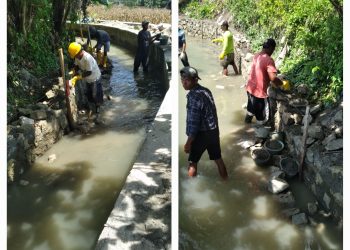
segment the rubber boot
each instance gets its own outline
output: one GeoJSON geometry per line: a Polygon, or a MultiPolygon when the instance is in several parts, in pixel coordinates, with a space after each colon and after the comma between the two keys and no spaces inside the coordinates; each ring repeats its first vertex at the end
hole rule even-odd
{"type": "Polygon", "coordinates": [[[107,63],[108,59],[107,55],[104,55],[103,58],[103,67],[106,68],[107,68],[107,63]]]}
{"type": "Polygon", "coordinates": [[[97,54],[97,62],[98,66],[102,66],[103,65],[102,61],[103,59],[103,55],[101,51],[98,51],[97,54]]]}

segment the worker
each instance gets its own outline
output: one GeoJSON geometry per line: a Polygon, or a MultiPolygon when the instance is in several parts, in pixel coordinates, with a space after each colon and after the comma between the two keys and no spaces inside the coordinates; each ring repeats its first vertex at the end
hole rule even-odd
{"type": "Polygon", "coordinates": [[[247,95],[248,99],[247,104],[247,111],[245,119],[245,123],[251,123],[254,116],[258,125],[264,125],[270,119],[269,100],[267,90],[270,85],[274,86],[278,86],[281,88],[287,88],[289,83],[278,78],[277,75],[278,70],[276,68],[275,63],[271,56],[275,50],[276,46],[275,40],[269,37],[262,45],[262,50],[254,55],[248,80],[246,87],[247,95]]]}
{"type": "Polygon", "coordinates": [[[142,21],[142,30],[138,33],[137,37],[137,41],[138,45],[137,50],[134,61],[134,67],[133,71],[136,73],[137,72],[140,65],[142,63],[143,70],[144,72],[148,72],[148,60],[149,48],[150,44],[154,42],[157,38],[159,38],[161,34],[160,33],[153,36],[152,37],[149,31],[148,32],[149,22],[147,21],[142,21]]]}
{"type": "Polygon", "coordinates": [[[178,39],[179,49],[178,53],[181,61],[184,67],[190,66],[189,64],[188,57],[186,51],[187,45],[186,41],[185,32],[182,27],[179,27],[178,30],[178,39]]]}
{"type": "Polygon", "coordinates": [[[103,91],[101,81],[101,73],[99,68],[93,56],[83,50],[81,45],[76,42],[71,42],[68,48],[68,52],[71,58],[74,59],[74,64],[73,77],[70,81],[70,84],[73,88],[78,80],[84,80],[86,84],[87,89],[86,94],[89,104],[89,119],[91,118],[94,108],[96,113],[95,122],[98,122],[100,110],[100,107],[103,102],[103,91]]]}
{"type": "Polygon", "coordinates": [[[212,40],[212,42],[222,42],[223,44],[222,52],[220,53],[219,58],[221,61],[221,65],[223,68],[223,75],[227,76],[228,74],[228,65],[232,65],[236,75],[240,74],[235,63],[233,36],[231,32],[228,29],[228,23],[227,21],[223,21],[221,25],[221,28],[223,32],[224,32],[222,37],[218,38],[212,40]]]}
{"type": "Polygon", "coordinates": [[[101,67],[106,68],[108,59],[107,54],[109,52],[110,48],[110,38],[109,34],[105,31],[100,29],[96,29],[95,27],[91,26],[89,26],[89,32],[90,36],[87,41],[87,46],[91,42],[90,39],[96,39],[97,41],[96,45],[93,48],[93,50],[96,49],[98,66],[101,67]],[[103,46],[103,53],[102,55],[101,49],[103,46]]]}

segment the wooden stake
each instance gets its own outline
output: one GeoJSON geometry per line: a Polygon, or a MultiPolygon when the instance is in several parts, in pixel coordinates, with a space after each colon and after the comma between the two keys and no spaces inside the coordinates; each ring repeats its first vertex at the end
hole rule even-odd
{"type": "Polygon", "coordinates": [[[308,105],[307,104],[304,119],[305,123],[304,124],[303,132],[302,143],[301,153],[299,167],[299,178],[300,182],[302,180],[303,172],[303,166],[306,150],[306,145],[308,130],[309,124],[309,120],[308,122],[310,106],[308,105]]]}
{"type": "Polygon", "coordinates": [[[75,125],[71,109],[71,107],[69,98],[70,94],[69,79],[66,79],[65,72],[65,66],[64,62],[63,49],[61,48],[58,50],[60,63],[61,69],[61,73],[64,85],[65,91],[65,95],[67,111],[67,116],[69,125],[72,131],[75,127],[75,125]]]}

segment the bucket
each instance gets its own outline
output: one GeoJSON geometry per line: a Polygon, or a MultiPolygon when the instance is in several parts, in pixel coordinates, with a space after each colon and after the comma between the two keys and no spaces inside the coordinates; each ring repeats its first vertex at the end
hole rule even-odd
{"type": "Polygon", "coordinates": [[[297,175],[299,168],[299,163],[293,158],[288,157],[286,158],[281,159],[280,163],[280,167],[282,171],[283,170],[288,178],[291,178],[297,175]]]}
{"type": "Polygon", "coordinates": [[[264,148],[269,151],[270,154],[272,155],[276,155],[281,153],[284,148],[284,143],[282,141],[278,140],[269,140],[264,143],[264,148]]]}
{"type": "Polygon", "coordinates": [[[266,149],[262,148],[256,148],[251,151],[251,156],[256,164],[256,165],[261,166],[265,166],[269,163],[270,159],[270,154],[266,149]]]}

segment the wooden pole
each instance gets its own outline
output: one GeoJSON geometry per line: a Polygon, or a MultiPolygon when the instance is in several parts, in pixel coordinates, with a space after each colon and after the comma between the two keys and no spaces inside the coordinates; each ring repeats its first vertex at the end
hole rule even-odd
{"type": "Polygon", "coordinates": [[[88,38],[89,42],[88,46],[91,47],[92,47],[91,44],[91,39],[89,26],[87,25],[88,38]]]}
{"type": "Polygon", "coordinates": [[[64,61],[63,50],[61,47],[58,51],[59,55],[59,59],[61,68],[61,73],[64,85],[65,91],[65,95],[67,111],[67,116],[69,125],[72,130],[75,128],[74,120],[73,117],[71,109],[70,100],[69,98],[70,94],[69,80],[65,75],[65,66],[64,61]]]}
{"type": "Polygon", "coordinates": [[[307,104],[304,119],[304,126],[303,131],[302,144],[300,160],[299,167],[299,178],[300,182],[302,180],[303,172],[303,166],[306,150],[306,144],[308,131],[309,123],[309,114],[310,106],[308,105],[307,104]]]}

